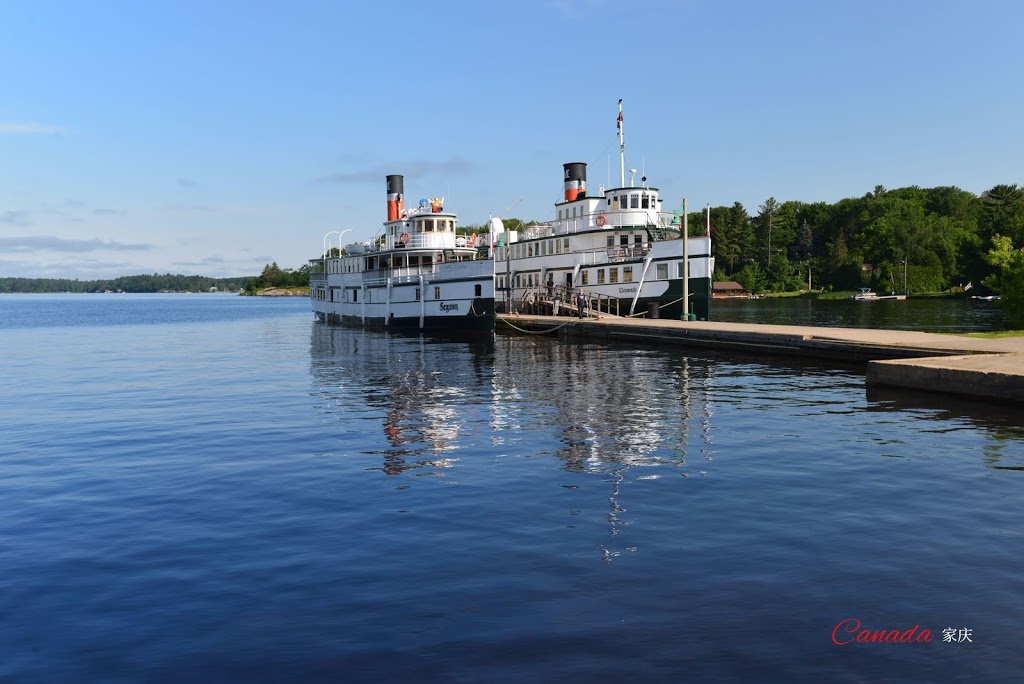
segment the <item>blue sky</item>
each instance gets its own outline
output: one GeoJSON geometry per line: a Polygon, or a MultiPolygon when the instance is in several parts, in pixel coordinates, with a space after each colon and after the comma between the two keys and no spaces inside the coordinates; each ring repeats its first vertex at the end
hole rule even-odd
{"type": "Polygon", "coordinates": [[[766,199],[836,202],[875,187],[954,185],[978,194],[1000,183],[1024,183],[1024,134],[1021,130],[1024,3],[1013,1],[885,1],[539,0],[468,2],[161,1],[13,0],[0,4],[0,276],[101,278],[153,272],[227,276],[256,275],[270,260],[294,269],[321,252],[327,232],[350,229],[343,242],[372,238],[386,217],[385,174],[404,174],[407,203],[442,195],[463,224],[482,223],[522,199],[510,214],[525,219],[549,219],[562,192],[562,163],[586,161],[591,190],[618,176],[616,102],[623,98],[627,162],[660,188],[666,207],[743,203],[752,215],[766,199]]]}

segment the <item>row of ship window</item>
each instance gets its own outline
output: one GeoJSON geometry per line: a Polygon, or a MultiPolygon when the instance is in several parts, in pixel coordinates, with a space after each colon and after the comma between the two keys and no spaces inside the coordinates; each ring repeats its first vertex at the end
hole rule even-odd
{"type": "MultiPolygon", "coordinates": [[[[362,261],[364,257],[347,258],[328,260],[328,273],[332,274],[341,273],[353,273],[362,272],[362,261]]],[[[406,267],[415,268],[421,266],[430,266],[433,262],[432,255],[416,256],[394,255],[392,264],[397,268],[406,267]]],[[[374,270],[379,263],[381,268],[391,268],[392,262],[386,257],[372,257],[373,261],[370,266],[370,270],[374,270]],[[378,263],[375,259],[381,259],[378,263]]]]}
{"type": "MultiPolygon", "coordinates": [[[[606,203],[612,210],[627,209],[657,209],[657,195],[650,195],[646,194],[635,194],[614,196],[606,199],[606,203]]],[[[587,214],[587,207],[583,206],[574,206],[558,210],[558,219],[564,219],[582,217],[587,214]]]]}
{"type": "MultiPolygon", "coordinates": [[[[341,293],[338,288],[330,288],[329,293],[330,298],[329,301],[348,301],[354,303],[358,303],[360,289],[348,288],[344,290],[345,298],[334,298],[341,293]]],[[[312,298],[327,302],[328,292],[321,288],[317,288],[311,292],[312,298]]],[[[433,286],[433,299],[438,300],[442,299],[440,286],[433,286]]],[[[474,295],[477,299],[482,296],[482,285],[476,284],[474,287],[474,295]]],[[[420,301],[422,295],[420,287],[416,287],[414,301],[420,301]]],[[[373,296],[374,290],[371,289],[367,291],[367,302],[373,302],[373,296]]]]}
{"type": "MultiPolygon", "coordinates": [[[[620,273],[620,267],[613,267],[581,270],[579,285],[584,286],[593,284],[597,285],[633,282],[633,266],[623,266],[620,273]],[[593,271],[593,282],[591,282],[591,271],[593,271]]],[[[518,289],[544,285],[540,272],[515,275],[513,288],[518,289]]],[[[654,280],[667,280],[669,276],[669,263],[660,263],[655,265],[654,280]]],[[[676,263],[677,277],[684,277],[683,262],[676,263]]],[[[498,288],[507,288],[507,281],[505,277],[498,277],[498,288]]]]}
{"type": "MultiPolygon", "coordinates": [[[[536,256],[549,256],[555,254],[569,253],[569,238],[557,238],[553,239],[534,242],[512,244],[510,259],[530,258],[536,256]]],[[[606,236],[606,247],[623,246],[628,246],[631,240],[634,245],[643,244],[646,237],[644,233],[611,234],[606,236]]],[[[498,260],[505,260],[504,248],[500,248],[497,254],[498,260]]]]}

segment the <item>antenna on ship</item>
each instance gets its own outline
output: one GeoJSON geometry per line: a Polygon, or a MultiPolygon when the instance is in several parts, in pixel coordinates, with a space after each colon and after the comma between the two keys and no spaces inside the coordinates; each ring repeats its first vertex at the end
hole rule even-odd
{"type": "Polygon", "coordinates": [[[624,151],[623,122],[622,99],[618,99],[618,108],[617,127],[620,145],[620,187],[625,187],[625,174],[624,151]]]}

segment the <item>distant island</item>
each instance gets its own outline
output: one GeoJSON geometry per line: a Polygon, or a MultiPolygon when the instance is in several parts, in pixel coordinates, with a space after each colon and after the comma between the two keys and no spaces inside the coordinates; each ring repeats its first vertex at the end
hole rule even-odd
{"type": "Polygon", "coordinates": [[[192,275],[170,274],[135,275],[99,280],[0,277],[0,293],[195,293],[228,292],[257,296],[308,296],[309,267],[305,266],[297,270],[281,269],[275,262],[265,266],[260,276],[249,277],[219,278],[192,275]]]}

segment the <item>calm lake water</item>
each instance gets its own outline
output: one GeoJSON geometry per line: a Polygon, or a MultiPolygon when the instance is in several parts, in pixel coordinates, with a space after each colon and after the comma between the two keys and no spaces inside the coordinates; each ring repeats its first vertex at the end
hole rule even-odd
{"type": "Polygon", "coordinates": [[[839,300],[814,300],[806,298],[769,298],[752,300],[727,298],[714,300],[712,307],[713,320],[732,322],[866,328],[919,330],[933,332],[978,332],[1000,330],[1007,328],[1005,316],[997,302],[971,299],[923,299],[867,301],[839,300]]]}
{"type": "Polygon", "coordinates": [[[504,336],[472,345],[314,324],[307,300],[204,295],[0,296],[0,368],[5,384],[0,403],[0,680],[13,682],[352,681],[499,682],[612,681],[1006,682],[1024,677],[1019,639],[1024,587],[1024,422],[1018,409],[911,393],[865,394],[862,370],[754,357],[504,336]],[[850,618],[869,630],[930,631],[931,642],[848,644],[850,618]]]}

